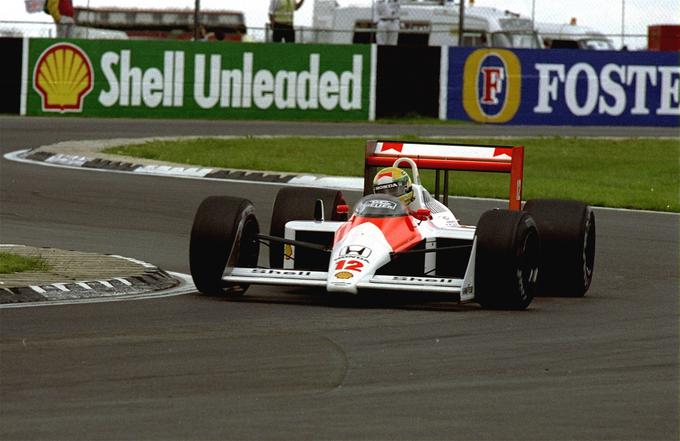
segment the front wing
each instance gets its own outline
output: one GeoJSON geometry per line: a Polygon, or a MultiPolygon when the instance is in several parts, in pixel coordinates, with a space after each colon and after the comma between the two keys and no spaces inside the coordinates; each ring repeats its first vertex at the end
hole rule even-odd
{"type": "MultiPolygon", "coordinates": [[[[357,288],[373,290],[408,291],[414,291],[428,293],[438,293],[457,297],[458,301],[468,301],[474,299],[474,292],[472,272],[469,267],[464,279],[440,277],[423,277],[384,275],[374,275],[357,284],[357,288]]],[[[243,268],[237,267],[232,270],[230,274],[222,278],[223,282],[230,283],[257,284],[308,287],[327,287],[328,272],[317,271],[253,268],[243,268]]]]}

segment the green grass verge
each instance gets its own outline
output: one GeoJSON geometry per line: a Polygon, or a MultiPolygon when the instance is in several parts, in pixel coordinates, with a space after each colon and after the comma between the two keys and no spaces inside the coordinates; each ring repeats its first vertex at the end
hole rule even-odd
{"type": "Polygon", "coordinates": [[[6,274],[30,271],[48,271],[50,268],[46,261],[40,257],[26,257],[4,252],[0,252],[0,274],[6,274]]]}
{"type": "MultiPolygon", "coordinates": [[[[680,141],[673,139],[617,139],[554,137],[550,138],[476,139],[437,139],[435,142],[501,145],[525,145],[524,199],[551,197],[583,200],[591,205],[680,212],[680,141]]],[[[302,137],[258,138],[249,137],[240,139],[198,139],[168,142],[162,141],[109,149],[108,153],[211,167],[310,173],[345,176],[362,176],[365,138],[306,138],[302,137]]],[[[450,191],[453,195],[508,198],[508,175],[468,172],[453,172],[451,176],[450,191]]],[[[423,182],[431,186],[432,173],[423,172],[423,182]]],[[[416,141],[417,137],[407,136],[399,139],[416,141]]]]}

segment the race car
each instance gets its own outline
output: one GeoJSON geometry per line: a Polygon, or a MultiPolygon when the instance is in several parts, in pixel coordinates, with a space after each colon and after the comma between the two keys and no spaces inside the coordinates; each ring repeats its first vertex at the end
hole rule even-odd
{"type": "Polygon", "coordinates": [[[350,210],[341,191],[321,188],[285,187],[278,192],[273,208],[269,234],[260,233],[254,205],[247,199],[217,195],[205,199],[197,210],[190,238],[190,268],[195,285],[201,293],[234,296],[242,295],[251,284],[323,287],[329,293],[355,295],[374,290],[439,293],[459,302],[475,302],[487,309],[526,309],[536,295],[583,296],[592,282],[595,251],[595,220],[593,210],[583,202],[551,199],[530,200],[522,206],[524,148],[520,146],[490,146],[384,141],[367,141],[364,170],[364,195],[350,210]],[[483,212],[476,226],[462,225],[448,207],[450,170],[497,172],[510,174],[509,207],[483,212]],[[380,180],[379,167],[409,167],[414,180],[408,182],[409,200],[376,189],[395,189],[398,185],[372,185],[380,180]],[[435,169],[434,196],[423,185],[419,175],[422,169],[435,169]],[[269,246],[269,265],[258,266],[260,245],[269,246]]]}

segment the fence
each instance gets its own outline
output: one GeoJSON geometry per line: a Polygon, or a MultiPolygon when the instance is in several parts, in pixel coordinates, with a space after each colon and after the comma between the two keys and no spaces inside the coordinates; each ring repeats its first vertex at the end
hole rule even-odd
{"type": "MultiPolygon", "coordinates": [[[[479,17],[474,17],[475,11],[480,16],[490,16],[486,8],[497,7],[509,24],[518,24],[517,18],[524,18],[538,28],[545,39],[552,40],[569,35],[573,40],[580,35],[595,35],[607,40],[614,49],[628,48],[632,50],[645,49],[647,45],[647,26],[655,24],[680,24],[680,7],[675,0],[601,0],[597,3],[590,0],[572,0],[568,2],[556,2],[552,0],[478,0],[464,4],[467,12],[464,24],[467,34],[463,42],[465,46],[494,45],[490,35],[486,36],[480,32],[479,17]],[[570,24],[575,18],[575,25],[570,24]]],[[[315,0],[306,2],[296,14],[296,42],[325,42],[346,43],[375,41],[375,15],[372,9],[372,0],[315,0]]],[[[401,0],[400,39],[435,45],[458,44],[458,4],[447,0],[401,0]]],[[[244,9],[248,31],[246,39],[253,41],[271,41],[271,31],[266,23],[268,2],[263,1],[257,6],[236,2],[234,7],[244,9]]],[[[56,33],[53,24],[44,22],[16,21],[0,21],[0,36],[55,37],[56,33]]],[[[84,38],[113,38],[117,36],[84,29],[78,36],[84,38]]],[[[194,5],[192,0],[183,7],[194,5]]]]}
{"type": "MultiPolygon", "coordinates": [[[[680,6],[676,0],[602,0],[598,1],[586,0],[571,0],[567,2],[556,2],[552,0],[516,0],[511,3],[515,11],[531,18],[535,23],[549,23],[567,25],[575,18],[577,26],[583,26],[594,30],[609,38],[617,49],[624,47],[634,50],[647,48],[647,26],[658,24],[680,24],[680,6]]],[[[487,4],[493,2],[480,0],[476,4],[487,4]]]]}
{"type": "MultiPolygon", "coordinates": [[[[571,35],[575,37],[579,34],[593,34],[609,40],[613,48],[643,49],[647,48],[647,26],[655,24],[680,24],[680,7],[676,0],[601,0],[597,2],[590,0],[571,0],[567,2],[556,2],[552,0],[478,0],[465,3],[466,17],[463,26],[469,33],[481,28],[481,21],[487,20],[487,30],[498,25],[498,19],[522,18],[540,29],[546,29],[543,34],[555,33],[571,35]],[[494,21],[490,8],[496,8],[500,14],[494,21]]],[[[372,0],[338,0],[339,7],[334,7],[335,0],[318,0],[295,22],[301,24],[298,33],[313,33],[325,28],[332,28],[338,33],[352,34],[370,29],[378,19],[371,7],[372,0]],[[355,7],[360,3],[364,7],[355,7]],[[307,25],[314,29],[305,29],[307,25]]],[[[400,15],[401,21],[400,34],[416,34],[423,31],[436,35],[429,40],[442,40],[448,33],[457,38],[459,4],[449,1],[401,1],[400,15]]],[[[507,20],[511,24],[517,24],[517,20],[507,20]]],[[[344,41],[352,40],[346,35],[344,41]]]]}

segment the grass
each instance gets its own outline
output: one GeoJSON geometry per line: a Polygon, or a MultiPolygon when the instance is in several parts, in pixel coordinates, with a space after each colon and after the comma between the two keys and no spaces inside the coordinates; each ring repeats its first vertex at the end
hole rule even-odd
{"type": "MultiPolygon", "coordinates": [[[[549,138],[477,139],[437,139],[435,142],[501,145],[525,145],[524,199],[548,197],[584,200],[591,205],[676,212],[680,212],[680,141],[676,139],[644,139],[632,138],[618,139],[553,137],[549,138]]],[[[362,176],[365,138],[313,138],[297,137],[263,138],[248,137],[239,139],[218,139],[212,138],[153,142],[109,149],[109,153],[211,167],[308,173],[347,176],[362,176]]],[[[450,191],[453,195],[508,198],[508,175],[466,172],[453,172],[451,176],[450,191]]],[[[431,187],[433,173],[423,172],[423,182],[431,187]]],[[[419,140],[414,136],[405,136],[401,140],[419,140]]]]}
{"type": "Polygon", "coordinates": [[[26,257],[4,252],[0,252],[0,274],[7,274],[30,271],[48,271],[50,268],[46,261],[40,257],[26,257]]]}

